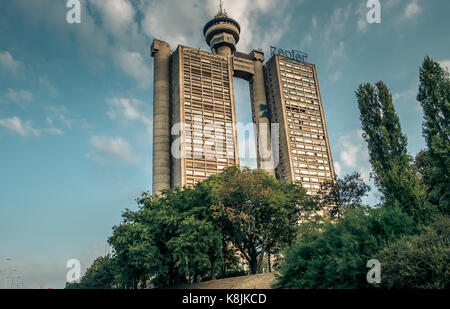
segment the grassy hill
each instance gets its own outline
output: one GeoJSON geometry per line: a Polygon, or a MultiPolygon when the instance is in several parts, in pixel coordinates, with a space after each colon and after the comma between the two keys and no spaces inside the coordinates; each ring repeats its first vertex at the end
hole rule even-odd
{"type": "Polygon", "coordinates": [[[188,288],[192,289],[271,289],[271,285],[275,283],[275,278],[273,273],[267,273],[265,274],[253,275],[247,276],[230,278],[210,281],[195,284],[188,288]]]}

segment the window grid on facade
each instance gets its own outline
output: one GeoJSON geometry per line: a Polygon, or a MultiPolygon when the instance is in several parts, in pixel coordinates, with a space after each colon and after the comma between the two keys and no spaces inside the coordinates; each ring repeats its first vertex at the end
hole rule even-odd
{"type": "Polygon", "coordinates": [[[185,47],[181,48],[183,56],[181,69],[182,75],[181,81],[183,85],[182,102],[185,126],[183,131],[184,157],[185,180],[184,184],[189,186],[206,179],[210,176],[221,172],[224,168],[238,164],[238,159],[235,146],[235,124],[233,113],[233,104],[232,75],[230,71],[230,59],[185,47]]]}
{"type": "Polygon", "coordinates": [[[284,124],[285,132],[280,133],[280,165],[277,169],[278,176],[286,181],[301,182],[309,194],[316,194],[320,189],[320,184],[325,181],[333,179],[334,175],[333,164],[329,148],[327,132],[323,115],[319,89],[314,66],[306,63],[294,63],[284,57],[274,56],[266,66],[267,78],[266,82],[269,90],[269,104],[275,121],[284,124]]]}

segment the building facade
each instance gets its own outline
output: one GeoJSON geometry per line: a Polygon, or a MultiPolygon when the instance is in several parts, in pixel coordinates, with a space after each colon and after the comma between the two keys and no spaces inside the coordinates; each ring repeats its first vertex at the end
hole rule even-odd
{"type": "Polygon", "coordinates": [[[177,124],[172,129],[173,147],[172,151],[174,155],[172,159],[172,187],[191,186],[200,181],[204,180],[210,176],[221,172],[224,168],[235,165],[239,165],[239,160],[236,131],[236,122],[232,68],[231,58],[217,54],[209,53],[180,45],[172,56],[172,114],[171,124],[177,124]]]}
{"type": "Polygon", "coordinates": [[[265,64],[264,51],[254,50],[248,54],[236,51],[241,29],[238,22],[230,18],[221,10],[203,29],[206,42],[211,48],[211,52],[179,45],[173,52],[167,43],[159,40],[153,40],[151,53],[154,58],[154,102],[153,192],[159,194],[162,190],[192,185],[222,171],[226,167],[240,164],[236,127],[236,114],[233,82],[234,78],[240,78],[249,82],[253,121],[255,128],[258,167],[286,182],[301,182],[310,194],[315,194],[321,181],[334,178],[334,171],[315,66],[302,61],[297,61],[276,54],[265,64]]]}
{"type": "Polygon", "coordinates": [[[296,61],[280,55],[274,55],[266,65],[266,82],[272,121],[279,124],[280,129],[279,140],[279,163],[276,169],[277,177],[283,182],[300,182],[310,195],[315,195],[320,189],[320,183],[329,180],[333,180],[335,176],[334,168],[320,92],[315,65],[309,63],[296,61]]]}

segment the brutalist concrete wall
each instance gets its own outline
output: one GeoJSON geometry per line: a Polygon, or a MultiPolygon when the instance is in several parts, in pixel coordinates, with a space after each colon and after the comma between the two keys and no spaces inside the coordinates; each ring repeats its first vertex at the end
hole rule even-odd
{"type": "Polygon", "coordinates": [[[250,88],[253,116],[256,127],[255,133],[257,140],[257,149],[258,167],[275,176],[274,156],[272,152],[271,127],[268,101],[266,95],[266,93],[263,64],[264,60],[264,52],[259,50],[255,50],[250,54],[253,59],[255,73],[250,83],[250,88]]]}
{"type": "Polygon", "coordinates": [[[159,194],[163,190],[170,189],[171,185],[170,148],[170,58],[170,46],[165,42],[158,40],[154,40],[151,49],[151,53],[154,58],[154,87],[153,110],[153,194],[159,194]]]}
{"type": "Polygon", "coordinates": [[[175,125],[175,129],[172,136],[174,150],[180,155],[172,156],[172,188],[184,186],[182,175],[182,165],[183,143],[180,141],[183,137],[182,130],[185,130],[182,126],[184,122],[184,118],[182,118],[182,105],[181,107],[182,99],[181,95],[182,79],[183,70],[181,66],[182,56],[182,47],[179,46],[172,56],[171,62],[172,98],[172,125],[175,125]]]}

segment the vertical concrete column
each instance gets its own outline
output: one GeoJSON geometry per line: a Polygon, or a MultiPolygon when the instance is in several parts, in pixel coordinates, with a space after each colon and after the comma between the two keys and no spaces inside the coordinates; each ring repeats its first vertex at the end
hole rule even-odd
{"type": "Polygon", "coordinates": [[[268,103],[265,86],[263,65],[264,59],[264,53],[260,50],[253,50],[251,54],[254,64],[255,74],[250,84],[252,97],[251,99],[252,103],[252,107],[256,129],[257,147],[258,167],[275,176],[275,166],[273,158],[273,154],[271,136],[271,127],[269,115],[268,103]]]}
{"type": "Polygon", "coordinates": [[[154,40],[151,49],[151,54],[154,59],[154,79],[153,118],[153,194],[159,194],[163,190],[171,188],[170,151],[170,61],[170,46],[165,42],[158,40],[154,40]]]}
{"type": "Polygon", "coordinates": [[[230,47],[225,45],[223,46],[221,46],[216,49],[216,53],[223,56],[230,57],[232,53],[232,51],[230,47]]]}

